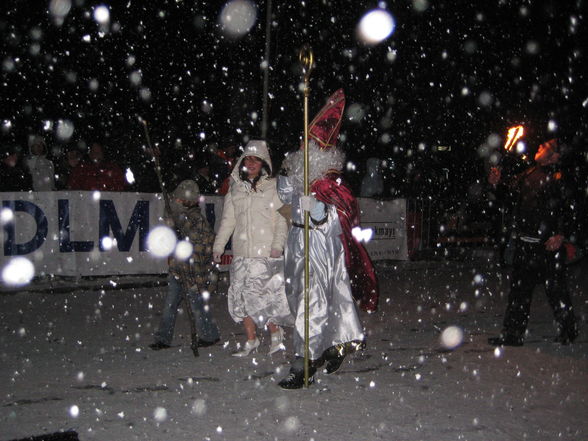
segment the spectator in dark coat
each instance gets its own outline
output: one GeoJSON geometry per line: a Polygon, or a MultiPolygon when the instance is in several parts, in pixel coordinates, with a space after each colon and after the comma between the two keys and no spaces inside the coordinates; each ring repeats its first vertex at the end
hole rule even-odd
{"type": "Polygon", "coordinates": [[[125,177],[122,168],[115,163],[111,161],[106,160],[103,145],[95,141],[91,146],[88,156],[89,160],[84,161],[74,168],[68,180],[68,189],[72,190],[95,191],[125,191],[126,187],[125,177]]]}
{"type": "Polygon", "coordinates": [[[216,191],[216,181],[211,176],[209,157],[203,154],[198,157],[195,162],[195,172],[194,179],[198,185],[202,194],[214,194],[216,191]]]}
{"type": "Polygon", "coordinates": [[[235,144],[230,144],[226,147],[218,150],[211,158],[211,163],[210,165],[212,178],[219,183],[218,195],[226,195],[229,189],[230,183],[230,176],[234,166],[235,160],[238,155],[238,148],[235,144]]]}
{"type": "Polygon", "coordinates": [[[21,151],[19,147],[14,145],[9,145],[0,149],[0,191],[5,192],[11,192],[32,191],[32,177],[22,161],[21,151]]]}
{"type": "Polygon", "coordinates": [[[59,190],[63,190],[67,189],[69,178],[72,172],[80,163],[82,159],[82,153],[76,148],[70,148],[56,165],[56,188],[59,190]]]}

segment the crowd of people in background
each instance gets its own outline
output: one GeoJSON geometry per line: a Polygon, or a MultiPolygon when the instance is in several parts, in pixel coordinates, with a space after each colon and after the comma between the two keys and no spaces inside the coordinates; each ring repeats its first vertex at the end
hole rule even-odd
{"type": "MultiPolygon", "coordinates": [[[[154,154],[160,155],[159,149],[155,152],[147,150],[139,162],[125,164],[117,158],[116,152],[104,142],[99,140],[49,149],[46,140],[41,134],[29,135],[25,147],[15,143],[9,143],[0,147],[0,192],[46,191],[108,191],[119,192],[130,191],[150,193],[156,193],[162,190],[157,178],[153,158],[154,154]]],[[[172,191],[182,180],[193,179],[199,184],[201,194],[214,194],[225,195],[229,187],[229,177],[234,165],[235,158],[238,154],[238,146],[232,142],[228,146],[207,151],[195,151],[191,150],[180,159],[173,157],[165,157],[167,163],[162,168],[165,190],[172,191]]]]}
{"type": "Polygon", "coordinates": [[[77,147],[66,148],[61,155],[51,159],[45,139],[39,135],[30,135],[28,142],[28,154],[24,156],[23,149],[19,146],[13,144],[2,148],[2,162],[0,168],[0,191],[40,191],[71,190],[90,191],[94,190],[105,191],[125,191],[130,189],[122,168],[114,161],[107,159],[104,145],[100,142],[93,142],[85,153],[77,147]]]}
{"type": "MultiPolygon", "coordinates": [[[[51,135],[31,134],[24,141],[6,143],[0,147],[0,176],[4,177],[0,183],[0,191],[57,191],[73,190],[128,191],[150,193],[157,193],[162,190],[156,175],[153,155],[158,156],[165,190],[171,193],[183,179],[194,179],[198,184],[202,194],[226,195],[229,189],[230,176],[240,152],[239,144],[232,140],[225,143],[204,145],[158,148],[151,150],[138,141],[136,153],[121,155],[119,141],[88,138],[87,140],[68,144],[50,143],[51,135]]],[[[348,183],[358,196],[386,199],[407,197],[411,198],[440,193],[444,185],[443,167],[415,158],[414,165],[403,166],[388,158],[369,157],[365,162],[361,161],[354,165],[355,171],[344,170],[348,183]]],[[[279,166],[281,158],[274,158],[279,166]]]]}
{"type": "MultiPolygon", "coordinates": [[[[124,156],[117,142],[99,140],[66,144],[50,141],[52,135],[35,133],[23,137],[20,143],[4,143],[0,148],[0,192],[69,190],[102,191],[124,191],[146,193],[158,193],[162,191],[155,169],[155,155],[160,159],[164,190],[170,193],[184,179],[192,179],[198,184],[201,194],[225,196],[230,188],[230,175],[241,151],[238,143],[233,140],[223,145],[211,144],[167,146],[151,151],[138,139],[134,160],[124,156]]],[[[513,249],[503,235],[508,218],[495,202],[496,196],[494,190],[484,179],[488,166],[482,157],[467,162],[467,170],[461,165],[451,165],[453,154],[450,149],[430,156],[415,150],[411,155],[411,160],[403,163],[392,156],[378,157],[372,156],[360,163],[354,163],[351,172],[348,163],[343,172],[347,183],[357,196],[384,200],[403,198],[426,204],[430,216],[428,228],[432,235],[430,240],[451,240],[455,237],[464,238],[481,243],[495,243],[500,249],[500,255],[511,253],[513,249]]],[[[562,164],[576,197],[581,196],[584,175],[578,174],[575,155],[567,155],[562,164]]],[[[501,159],[502,168],[513,173],[529,165],[529,161],[514,155],[501,159]]],[[[279,165],[282,158],[276,156],[273,161],[279,165]]]]}
{"type": "MultiPolygon", "coordinates": [[[[72,190],[129,191],[156,193],[162,191],[154,169],[153,155],[158,155],[166,191],[171,192],[183,179],[194,179],[198,184],[202,194],[226,195],[229,189],[230,176],[240,152],[237,142],[229,142],[222,146],[211,145],[195,147],[184,146],[180,149],[170,149],[164,154],[157,149],[153,151],[145,148],[136,160],[122,159],[118,147],[98,139],[49,148],[47,141],[50,137],[37,134],[28,136],[27,144],[24,148],[16,143],[3,145],[0,150],[0,175],[5,178],[0,183],[0,191],[57,191],[72,190]]],[[[417,197],[421,194],[439,190],[440,174],[419,166],[402,169],[389,160],[370,156],[365,163],[357,163],[357,172],[347,178],[349,184],[359,196],[387,199],[402,197],[417,197]],[[357,181],[356,175],[363,177],[357,181]]]]}

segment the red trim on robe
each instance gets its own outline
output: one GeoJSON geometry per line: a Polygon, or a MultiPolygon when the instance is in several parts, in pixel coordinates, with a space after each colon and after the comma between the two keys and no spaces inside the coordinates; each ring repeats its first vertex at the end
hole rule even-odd
{"type": "Polygon", "coordinates": [[[360,214],[358,202],[349,189],[342,181],[338,173],[329,173],[323,178],[315,180],[311,185],[310,190],[318,200],[336,207],[343,232],[341,236],[345,251],[345,263],[350,279],[352,291],[354,298],[359,301],[362,309],[369,312],[375,312],[377,309],[379,294],[378,284],[374,268],[370,258],[365,248],[352,234],[352,229],[360,224],[360,214]]]}

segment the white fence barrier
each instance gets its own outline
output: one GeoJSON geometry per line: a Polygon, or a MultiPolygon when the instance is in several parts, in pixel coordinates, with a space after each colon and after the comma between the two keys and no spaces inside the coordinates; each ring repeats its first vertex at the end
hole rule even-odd
{"type": "MultiPolygon", "coordinates": [[[[121,274],[156,274],[168,272],[166,258],[157,258],[147,250],[147,239],[150,231],[161,222],[163,203],[161,195],[148,193],[82,192],[64,192],[0,193],[0,243],[2,250],[0,261],[0,271],[14,258],[21,255],[33,263],[37,275],[44,273],[66,276],[97,276],[121,274]]],[[[365,245],[373,260],[385,259],[408,260],[406,225],[406,203],[404,199],[385,201],[369,199],[359,199],[362,219],[362,229],[372,229],[372,239],[365,245]]],[[[217,231],[222,213],[223,198],[219,196],[204,196],[204,201],[201,205],[202,212],[217,231]]],[[[226,265],[231,258],[223,260],[226,265]]]]}

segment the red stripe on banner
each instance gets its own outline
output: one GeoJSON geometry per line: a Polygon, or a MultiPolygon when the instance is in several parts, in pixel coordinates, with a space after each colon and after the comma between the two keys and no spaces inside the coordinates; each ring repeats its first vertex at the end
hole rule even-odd
{"type": "Polygon", "coordinates": [[[233,257],[233,255],[229,255],[225,254],[221,256],[221,265],[230,265],[232,261],[233,257]]]}

